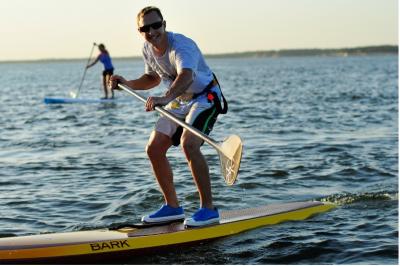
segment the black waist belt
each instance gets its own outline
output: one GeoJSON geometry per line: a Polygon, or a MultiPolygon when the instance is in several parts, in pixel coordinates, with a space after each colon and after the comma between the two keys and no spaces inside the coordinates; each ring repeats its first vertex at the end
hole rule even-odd
{"type": "Polygon", "coordinates": [[[192,98],[194,99],[202,95],[207,94],[207,96],[208,100],[213,101],[214,101],[217,111],[221,114],[226,114],[228,110],[228,104],[223,94],[222,93],[221,87],[214,73],[213,74],[213,80],[207,85],[203,91],[199,93],[195,93],[192,98]],[[223,100],[224,105],[222,109],[220,98],[219,100],[219,98],[216,92],[211,91],[212,88],[217,85],[218,85],[221,91],[221,95],[223,100]]]}

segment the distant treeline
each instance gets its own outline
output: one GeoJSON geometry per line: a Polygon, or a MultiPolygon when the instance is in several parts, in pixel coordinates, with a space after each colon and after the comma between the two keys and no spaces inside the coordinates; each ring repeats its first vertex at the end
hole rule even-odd
{"type": "Polygon", "coordinates": [[[398,46],[390,45],[385,45],[381,46],[372,46],[349,48],[327,49],[286,49],[282,50],[260,51],[239,52],[235,53],[213,54],[207,54],[206,57],[210,58],[239,57],[237,58],[248,57],[274,57],[297,56],[339,56],[362,55],[385,54],[398,54],[398,46]]]}
{"type": "MultiPolygon", "coordinates": [[[[398,46],[394,45],[383,45],[379,46],[370,46],[350,48],[328,49],[285,49],[281,50],[261,51],[236,52],[232,53],[212,54],[205,54],[205,58],[238,58],[251,57],[255,58],[260,57],[277,57],[310,56],[343,56],[366,55],[389,54],[398,54],[398,46]]],[[[2,63],[9,63],[16,62],[14,63],[25,62],[39,62],[66,61],[80,61],[84,59],[80,58],[68,59],[58,58],[52,59],[23,60],[0,61],[2,63]]],[[[118,60],[142,60],[142,56],[133,56],[129,57],[120,57],[112,58],[118,60]]]]}

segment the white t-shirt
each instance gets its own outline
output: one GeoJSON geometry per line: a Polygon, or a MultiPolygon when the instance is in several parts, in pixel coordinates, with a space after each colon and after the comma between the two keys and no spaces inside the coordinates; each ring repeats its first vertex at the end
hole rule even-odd
{"type": "Polygon", "coordinates": [[[150,43],[145,42],[142,51],[145,64],[145,74],[157,73],[160,76],[167,87],[169,87],[178,75],[184,68],[193,70],[194,80],[186,92],[187,93],[198,93],[204,90],[204,89],[213,79],[212,72],[206,63],[200,50],[194,41],[181,34],[177,34],[172,32],[167,32],[168,40],[168,47],[163,56],[159,57],[154,54],[150,43]]]}

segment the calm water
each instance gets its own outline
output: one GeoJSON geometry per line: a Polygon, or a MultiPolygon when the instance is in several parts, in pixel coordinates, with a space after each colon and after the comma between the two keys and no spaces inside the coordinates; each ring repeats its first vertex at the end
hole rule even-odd
{"type": "MultiPolygon", "coordinates": [[[[398,60],[397,56],[342,57],[320,57],[241,59],[209,59],[208,63],[218,75],[225,94],[230,103],[230,112],[219,120],[212,133],[213,138],[221,140],[230,134],[239,134],[243,139],[245,148],[238,182],[232,187],[226,186],[219,172],[217,153],[207,145],[202,148],[210,163],[215,204],[221,209],[245,208],[272,203],[309,200],[323,200],[337,203],[339,208],[304,221],[288,222],[276,226],[259,228],[242,234],[172,252],[116,263],[163,264],[398,264],[398,60]]],[[[148,137],[157,118],[156,113],[145,113],[142,103],[132,98],[132,103],[63,105],[45,106],[42,101],[45,96],[64,97],[77,88],[84,64],[84,60],[65,62],[6,63],[0,64],[1,101],[0,114],[0,236],[17,236],[53,232],[61,232],[106,227],[111,224],[137,221],[144,213],[160,207],[162,199],[155,182],[144,150],[148,137]]],[[[198,207],[198,196],[180,147],[169,152],[180,200],[189,214],[198,207]]],[[[100,65],[89,71],[81,93],[81,97],[100,97],[100,65]]],[[[132,77],[139,75],[143,69],[142,61],[116,60],[117,73],[132,77]]],[[[130,98],[125,94],[119,91],[118,98],[130,98]]],[[[160,93],[160,87],[152,93],[160,93]]]]}

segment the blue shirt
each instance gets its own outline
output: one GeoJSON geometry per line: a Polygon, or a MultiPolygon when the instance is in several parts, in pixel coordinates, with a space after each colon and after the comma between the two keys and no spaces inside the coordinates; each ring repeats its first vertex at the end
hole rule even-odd
{"type": "Polygon", "coordinates": [[[104,66],[105,71],[106,70],[110,70],[114,69],[113,64],[112,66],[111,56],[110,58],[109,54],[105,53],[101,53],[99,57],[99,59],[104,66]]]}

